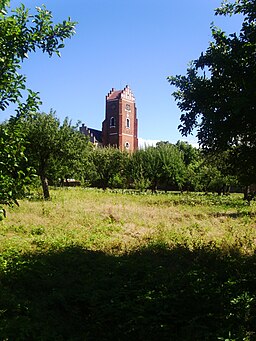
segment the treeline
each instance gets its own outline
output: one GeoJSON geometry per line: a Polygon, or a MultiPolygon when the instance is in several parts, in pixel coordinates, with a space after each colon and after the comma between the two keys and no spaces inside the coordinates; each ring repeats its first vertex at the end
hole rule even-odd
{"type": "Polygon", "coordinates": [[[232,166],[224,153],[216,155],[209,155],[185,142],[179,141],[175,144],[167,142],[160,142],[154,147],[146,147],[131,154],[115,148],[97,148],[92,145],[85,136],[78,131],[77,126],[73,126],[67,118],[62,124],[52,110],[49,114],[43,113],[33,113],[11,119],[0,126],[0,141],[2,150],[0,163],[6,166],[1,169],[0,191],[6,195],[2,199],[2,203],[14,202],[25,194],[30,185],[40,180],[45,200],[50,198],[48,185],[60,186],[67,183],[67,179],[74,179],[83,185],[104,188],[131,188],[141,191],[150,190],[154,193],[158,190],[168,190],[216,192],[225,194],[229,192],[230,186],[235,186],[239,184],[238,178],[232,172],[232,166]]]}
{"type": "Polygon", "coordinates": [[[99,148],[93,149],[88,153],[87,158],[89,166],[84,173],[84,180],[86,180],[88,185],[99,187],[104,189],[108,188],[132,188],[140,191],[151,190],[153,194],[158,190],[166,191],[170,190],[215,192],[225,194],[229,192],[231,186],[238,186],[238,179],[228,171],[227,165],[222,157],[207,156],[200,150],[185,142],[179,141],[175,145],[168,142],[161,142],[157,143],[156,147],[150,146],[130,154],[114,148],[99,148]]]}

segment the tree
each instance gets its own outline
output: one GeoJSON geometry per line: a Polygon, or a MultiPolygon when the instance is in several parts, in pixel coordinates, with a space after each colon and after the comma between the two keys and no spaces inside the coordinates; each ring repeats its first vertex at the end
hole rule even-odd
{"type": "MultiPolygon", "coordinates": [[[[117,177],[121,178],[125,171],[125,167],[127,163],[128,154],[116,148],[110,147],[103,148],[95,148],[90,152],[89,157],[90,163],[91,165],[89,170],[90,174],[89,173],[91,183],[105,190],[108,187],[112,187],[117,179],[117,177]]],[[[86,171],[87,175],[88,173],[87,169],[86,171]]]]}
{"type": "Polygon", "coordinates": [[[58,142],[58,146],[59,144],[57,155],[55,154],[50,158],[50,162],[48,170],[49,178],[52,182],[59,183],[59,179],[62,183],[66,179],[74,178],[77,180],[83,180],[84,174],[84,168],[88,166],[88,157],[89,153],[92,149],[92,145],[93,144],[89,143],[88,137],[81,133],[78,129],[78,123],[73,127],[72,122],[65,118],[63,122],[59,127],[57,134],[58,142]]]}
{"type": "Polygon", "coordinates": [[[159,142],[156,147],[148,147],[144,150],[139,150],[132,154],[131,157],[130,173],[132,176],[135,187],[145,191],[149,186],[153,193],[156,193],[158,187],[164,188],[166,190],[170,187],[182,188],[185,171],[185,165],[183,160],[183,156],[176,146],[166,142],[160,143],[159,142]]]}
{"type": "Polygon", "coordinates": [[[60,51],[64,46],[64,39],[69,38],[75,33],[75,23],[69,19],[53,26],[52,13],[44,7],[36,7],[37,14],[33,15],[22,5],[18,8],[12,11],[12,15],[8,15],[6,9],[7,1],[1,1],[0,6],[0,98],[0,109],[4,110],[8,107],[10,103],[14,103],[18,105],[17,111],[19,114],[30,111],[31,109],[38,108],[39,102],[38,94],[29,90],[27,101],[23,103],[21,102],[26,86],[26,77],[18,73],[22,62],[28,57],[29,53],[34,52],[39,49],[51,56],[54,54],[60,55],[60,51]]]}
{"type": "Polygon", "coordinates": [[[243,14],[244,18],[240,34],[233,33],[228,36],[222,30],[211,26],[213,39],[206,51],[198,59],[193,61],[187,71],[187,76],[168,77],[170,84],[179,88],[173,94],[178,106],[182,112],[181,121],[179,128],[182,134],[186,136],[196,129],[199,143],[205,150],[216,152],[223,151],[230,149],[236,154],[240,154],[240,176],[250,168],[251,172],[246,177],[247,182],[255,181],[256,167],[255,161],[256,155],[256,41],[256,28],[255,24],[256,12],[256,0],[239,0],[234,3],[225,1],[216,11],[216,15],[231,15],[239,13],[243,14]]]}
{"type": "Polygon", "coordinates": [[[176,145],[170,144],[164,144],[155,148],[158,150],[160,162],[160,172],[159,181],[165,187],[166,191],[169,187],[181,189],[185,181],[186,172],[186,168],[183,155],[176,145]]]}
{"type": "Polygon", "coordinates": [[[159,150],[156,148],[151,146],[146,148],[146,149],[142,151],[142,158],[143,172],[146,179],[148,179],[152,193],[156,193],[158,184],[159,184],[159,180],[161,176],[161,163],[159,155],[159,150]]]}
{"type": "Polygon", "coordinates": [[[39,95],[31,90],[27,88],[27,99],[23,101],[26,91],[26,77],[18,73],[24,59],[28,58],[29,54],[39,49],[51,56],[54,54],[60,55],[60,51],[64,46],[64,40],[71,37],[75,32],[75,23],[69,19],[58,24],[53,25],[51,12],[44,7],[37,7],[35,16],[32,14],[22,5],[8,15],[7,8],[9,1],[1,0],[0,3],[0,110],[5,110],[13,102],[16,106],[16,116],[12,116],[12,124],[7,126],[3,125],[0,132],[1,145],[0,154],[0,175],[1,203],[10,204],[17,203],[17,200],[21,195],[26,184],[31,176],[31,170],[28,165],[27,159],[25,155],[26,142],[22,133],[19,129],[19,117],[26,115],[30,112],[38,110],[40,103],[39,95]]]}
{"type": "Polygon", "coordinates": [[[44,196],[45,200],[50,198],[48,183],[48,179],[56,179],[56,177],[64,178],[76,175],[77,174],[78,168],[78,162],[82,162],[83,157],[88,148],[88,139],[73,127],[67,118],[65,119],[62,125],[52,110],[49,114],[43,113],[35,113],[19,119],[19,128],[23,133],[28,144],[27,145],[25,153],[30,163],[34,168],[41,181],[44,196]]]}
{"type": "Polygon", "coordinates": [[[187,142],[181,141],[179,139],[175,145],[178,149],[183,155],[184,162],[186,166],[188,166],[195,161],[197,161],[198,160],[200,156],[200,152],[198,148],[193,147],[192,145],[187,142]]]}
{"type": "Polygon", "coordinates": [[[136,190],[145,191],[150,185],[150,181],[147,174],[146,170],[144,154],[145,154],[145,150],[141,149],[139,149],[130,155],[128,166],[127,169],[127,175],[129,179],[129,182],[132,187],[135,187],[136,190]]]}
{"type": "MultiPolygon", "coordinates": [[[[10,206],[14,204],[18,204],[17,200],[24,194],[28,185],[30,184],[33,177],[33,170],[30,166],[27,158],[25,155],[25,149],[26,143],[24,139],[24,136],[20,130],[15,127],[9,127],[2,123],[0,126],[0,204],[10,206]]],[[[1,208],[0,213],[0,218],[2,218],[2,213],[5,213],[5,209],[1,208]]]]}
{"type": "Polygon", "coordinates": [[[190,187],[197,191],[213,192],[217,192],[219,195],[224,194],[228,194],[232,185],[237,185],[237,181],[236,177],[231,175],[229,160],[227,152],[223,152],[217,155],[211,154],[205,154],[201,153],[201,158],[195,161],[189,165],[188,170],[188,176],[190,183],[190,187]]]}

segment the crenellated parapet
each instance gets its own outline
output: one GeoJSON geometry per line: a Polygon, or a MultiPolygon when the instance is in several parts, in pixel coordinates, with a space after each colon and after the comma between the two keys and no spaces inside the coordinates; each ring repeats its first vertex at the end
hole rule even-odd
{"type": "Polygon", "coordinates": [[[115,90],[113,87],[107,95],[106,98],[107,101],[112,101],[122,99],[120,98],[128,100],[132,102],[135,102],[135,98],[129,86],[127,84],[123,90],[115,90]]]}
{"type": "Polygon", "coordinates": [[[94,129],[88,127],[83,124],[82,125],[79,129],[81,133],[82,133],[89,138],[90,142],[94,144],[95,145],[101,145],[102,143],[102,131],[94,129]]]}

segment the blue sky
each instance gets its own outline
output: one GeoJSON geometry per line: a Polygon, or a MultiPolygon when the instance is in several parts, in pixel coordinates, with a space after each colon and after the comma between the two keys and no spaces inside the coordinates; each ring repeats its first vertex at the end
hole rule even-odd
{"type": "MultiPolygon", "coordinates": [[[[35,91],[39,91],[43,104],[41,110],[47,112],[52,108],[56,111],[57,116],[62,119],[67,116],[75,123],[79,121],[92,128],[100,129],[105,113],[105,97],[111,88],[122,89],[127,84],[131,87],[136,99],[139,124],[139,137],[144,140],[161,140],[175,143],[178,139],[188,140],[191,144],[196,142],[195,135],[183,139],[177,128],[179,124],[180,113],[171,94],[175,89],[170,86],[165,77],[170,75],[185,74],[189,61],[198,58],[201,52],[205,51],[211,39],[210,23],[214,23],[229,33],[239,30],[241,25],[241,17],[214,17],[214,9],[220,5],[220,1],[214,0],[129,0],[124,1],[116,0],[75,0],[69,1],[47,0],[24,0],[21,2],[33,12],[36,6],[41,6],[43,2],[53,13],[54,21],[59,22],[70,16],[72,20],[77,21],[76,35],[66,42],[65,47],[61,52],[62,58],[55,56],[51,58],[39,52],[30,56],[23,64],[21,72],[27,75],[27,86],[35,91]]],[[[21,1],[12,0],[11,7],[17,7],[21,1]]]]}

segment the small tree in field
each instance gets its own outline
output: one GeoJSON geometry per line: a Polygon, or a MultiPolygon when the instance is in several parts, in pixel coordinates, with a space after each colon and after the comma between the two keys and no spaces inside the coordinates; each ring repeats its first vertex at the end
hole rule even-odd
{"type": "Polygon", "coordinates": [[[186,167],[184,161],[184,157],[182,153],[178,150],[177,146],[171,144],[167,144],[161,146],[157,148],[159,153],[160,163],[160,181],[164,184],[166,191],[168,188],[168,186],[175,187],[181,189],[185,182],[186,176],[186,167]]]}
{"type": "Polygon", "coordinates": [[[78,174],[79,163],[82,163],[83,158],[88,149],[88,142],[87,138],[73,127],[67,119],[65,119],[62,125],[53,111],[48,114],[44,113],[37,113],[28,115],[24,118],[19,120],[19,125],[24,134],[25,138],[27,142],[26,153],[30,163],[34,168],[41,181],[44,197],[45,199],[49,199],[50,195],[48,185],[48,180],[53,179],[57,177],[64,178],[78,174]]]}
{"type": "Polygon", "coordinates": [[[105,190],[108,187],[112,187],[114,182],[117,177],[121,178],[125,171],[125,167],[126,163],[127,153],[123,152],[116,148],[110,147],[103,148],[95,148],[90,152],[89,157],[90,165],[89,174],[87,169],[85,173],[89,175],[91,183],[105,190]]]}
{"type": "Polygon", "coordinates": [[[183,161],[183,157],[177,147],[168,143],[160,143],[155,147],[148,147],[144,150],[139,150],[132,154],[131,158],[130,173],[133,178],[133,182],[138,188],[143,189],[151,188],[153,194],[157,191],[158,185],[167,190],[168,186],[174,186],[180,189],[184,181],[185,169],[185,165],[183,161]]]}

